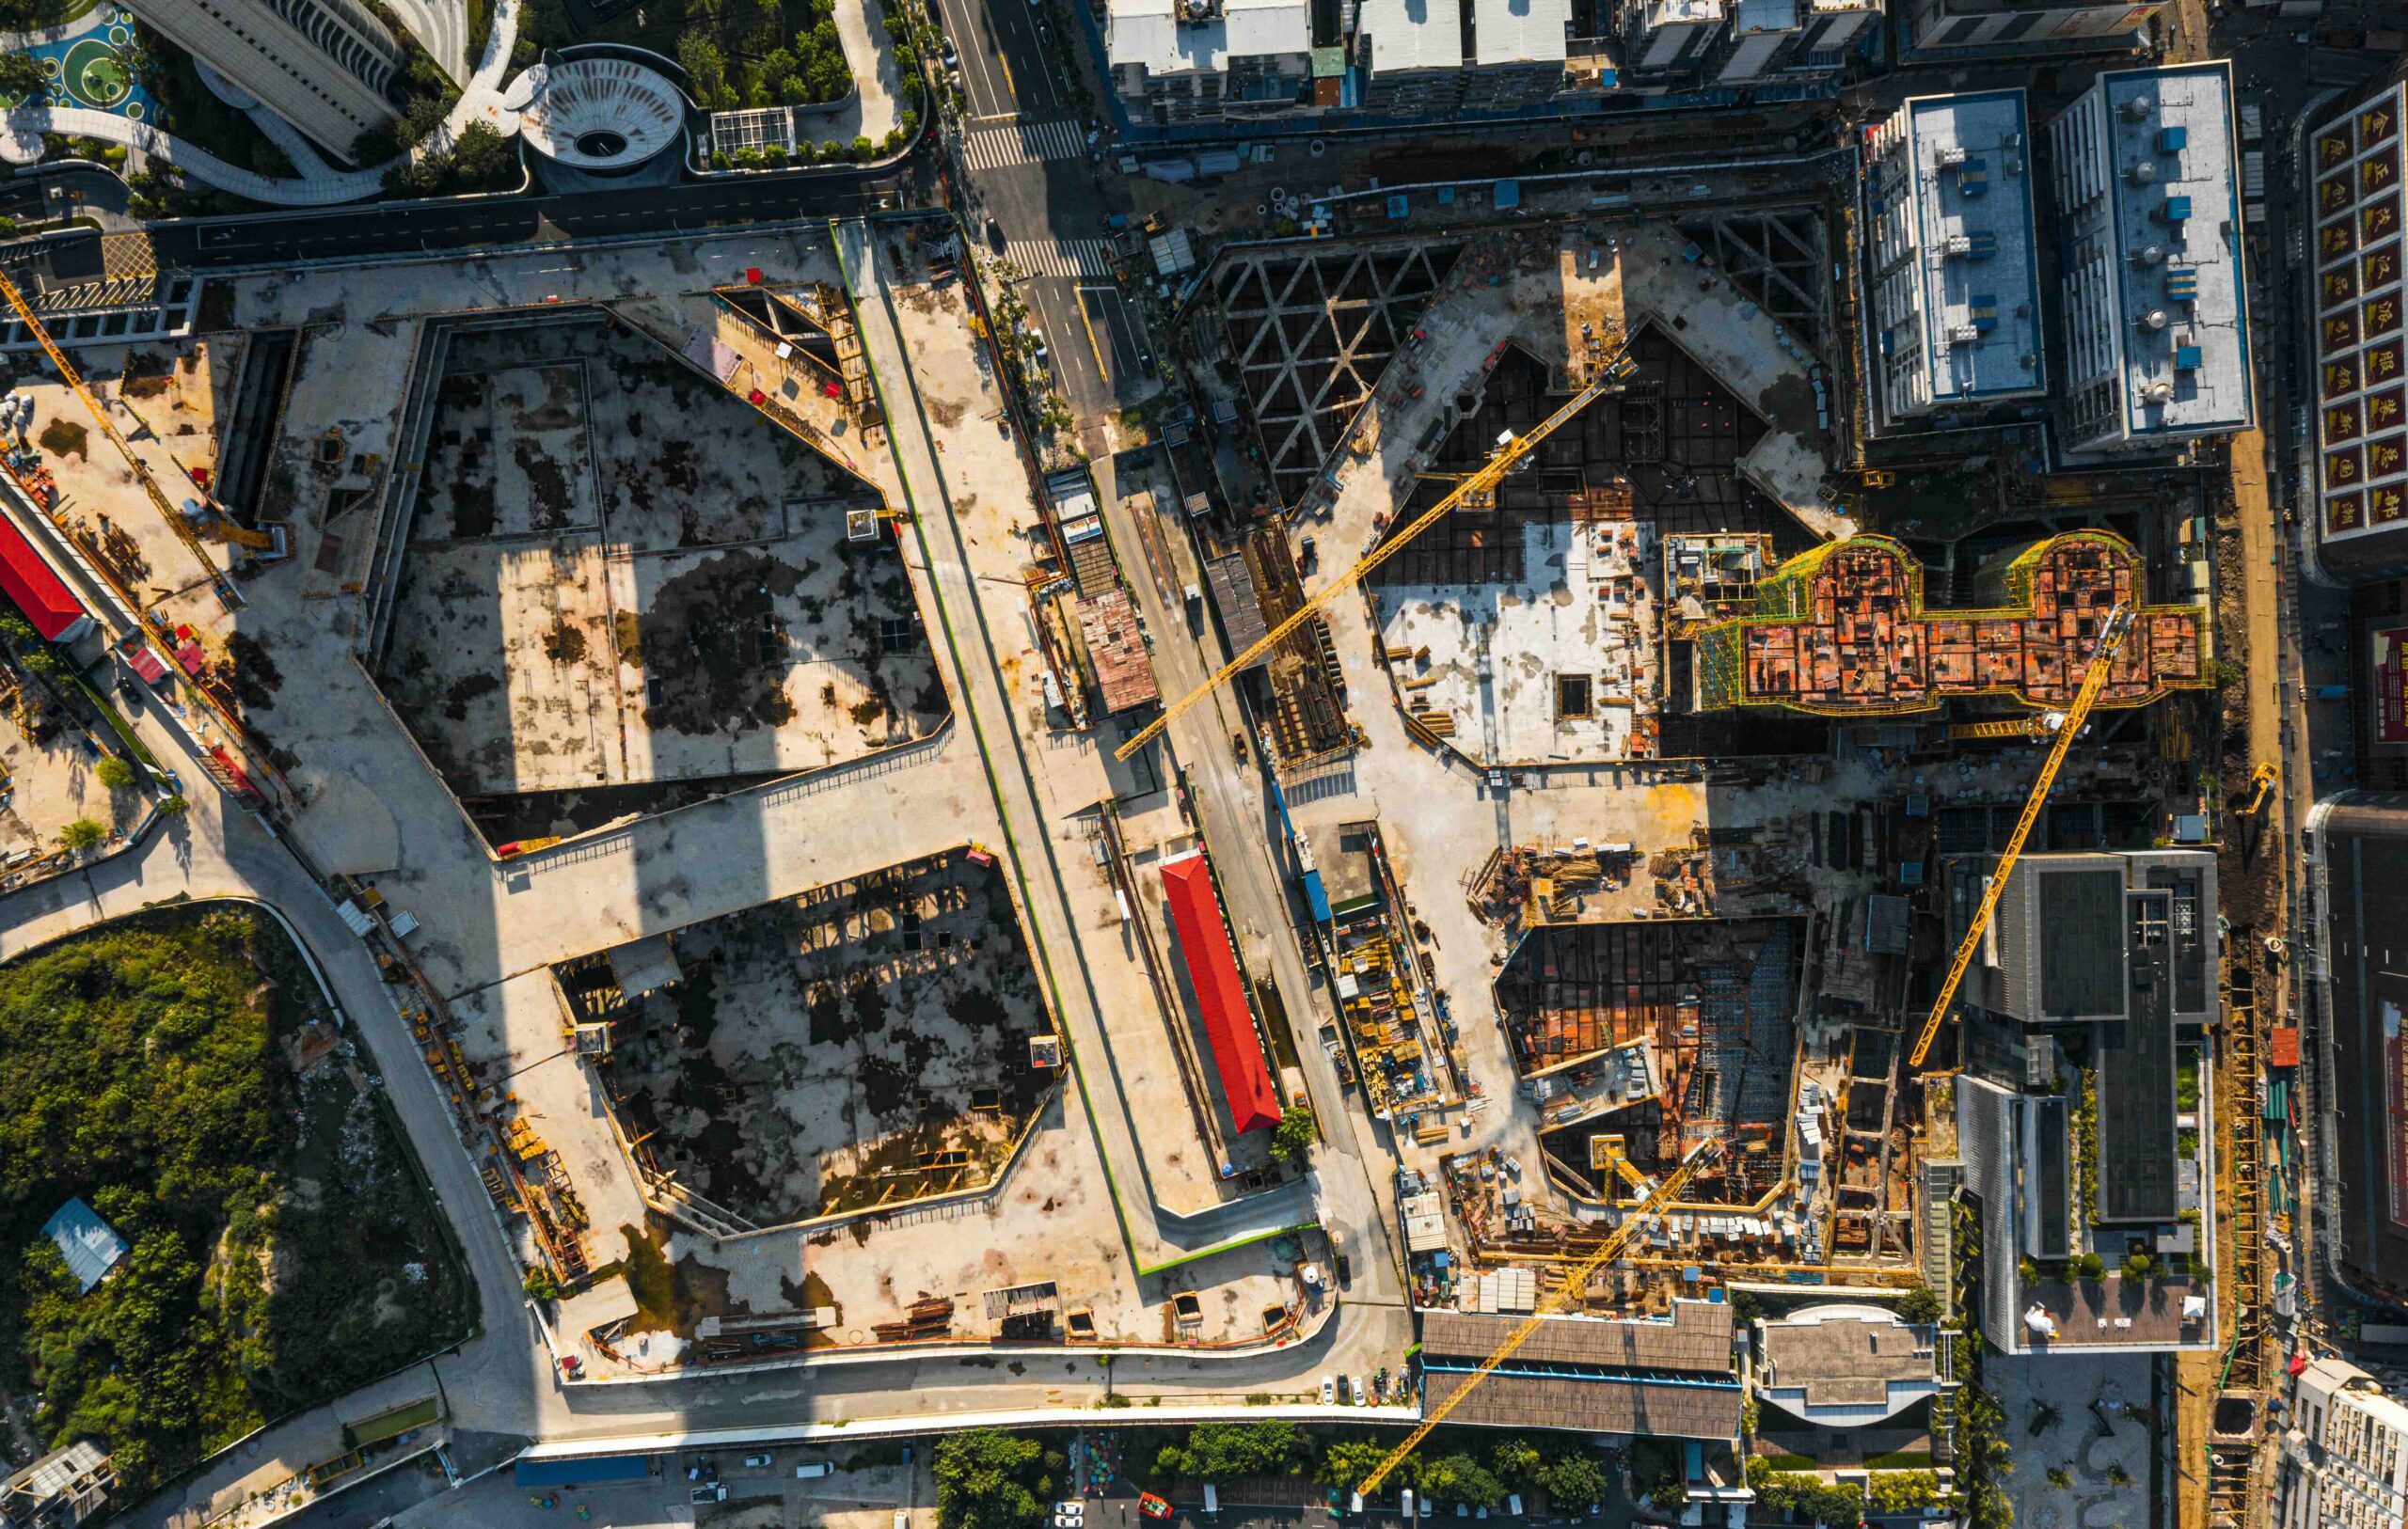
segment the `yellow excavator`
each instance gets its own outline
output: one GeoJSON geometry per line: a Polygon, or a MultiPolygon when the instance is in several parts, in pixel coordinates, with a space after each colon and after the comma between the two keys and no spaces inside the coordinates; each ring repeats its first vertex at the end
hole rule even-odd
{"type": "Polygon", "coordinates": [[[1962,938],[1910,1054],[1910,1064],[1920,1069],[1952,1008],[1958,989],[2000,901],[2025,843],[2055,783],[2071,743],[2080,733],[2110,676],[2115,656],[2132,620],[2131,607],[2118,604],[2103,622],[2079,691],[2055,728],[2056,737],[1962,938]]]}
{"type": "Polygon", "coordinates": [[[2279,775],[2275,765],[2270,763],[2260,763],[2254,770],[2251,779],[2253,793],[2247,804],[2241,809],[2241,816],[2254,818],[2265,808],[2273,788],[2278,782],[2279,775]]]}
{"type": "Polygon", "coordinates": [[[1615,1260],[1662,1208],[1673,1201],[1699,1169],[1720,1154],[1721,1143],[1717,1139],[1700,1143],[1645,1200],[1625,1215],[1622,1222],[1600,1245],[1567,1271],[1561,1285],[1539,1303],[1460,1386],[1434,1407],[1427,1410],[1422,1422],[1372,1470],[1356,1490],[1369,1497],[1467,1396],[1536,1332],[1544,1320],[1582,1299],[1590,1281],[1601,1268],[1615,1260]]]}

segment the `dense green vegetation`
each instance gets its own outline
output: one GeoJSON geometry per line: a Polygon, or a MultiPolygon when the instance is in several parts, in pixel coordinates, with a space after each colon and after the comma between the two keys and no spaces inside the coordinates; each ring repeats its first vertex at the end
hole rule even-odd
{"type": "Polygon", "coordinates": [[[1307,1105],[1291,1105],[1283,1114],[1274,1132],[1268,1152],[1274,1160],[1285,1164],[1302,1163],[1320,1141],[1315,1112],[1307,1105]]]}
{"type": "Polygon", "coordinates": [[[1062,1454],[1048,1449],[1038,1438],[993,1429],[974,1429],[945,1435],[936,1445],[930,1468],[937,1486],[939,1529],[1036,1529],[1045,1521],[1047,1502],[1054,1494],[1054,1476],[1067,1463],[1062,1454]]]}
{"type": "Polygon", "coordinates": [[[321,1012],[317,990],[295,948],[268,917],[245,907],[203,905],[157,909],[52,945],[0,968],[0,1363],[8,1384],[40,1390],[40,1428],[47,1444],[92,1435],[106,1441],[130,1495],[280,1414],[327,1399],[462,1335],[473,1300],[409,1160],[372,1092],[355,1086],[343,1047],[297,1074],[288,1047],[321,1012]],[[131,1247],[117,1273],[83,1295],[40,1226],[69,1197],[82,1195],[131,1247]]]}

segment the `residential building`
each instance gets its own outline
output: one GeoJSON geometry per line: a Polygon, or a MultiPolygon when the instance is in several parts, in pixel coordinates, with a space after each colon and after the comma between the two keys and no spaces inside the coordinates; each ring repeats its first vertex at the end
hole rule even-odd
{"type": "Polygon", "coordinates": [[[2219,62],[2105,72],[2051,127],[2055,198],[2063,249],[2062,308],[2066,345],[2060,398],[2061,445],[2070,453],[2167,449],[2196,438],[2245,430],[2255,419],[2230,65],[2219,62]]]}
{"type": "Polygon", "coordinates": [[[400,113],[389,98],[405,53],[389,29],[359,0],[126,0],[135,15],[227,80],[247,91],[296,129],[337,156],[348,159],[357,135],[397,121],[400,113]]]}
{"type": "Polygon", "coordinates": [[[1805,1425],[1837,1429],[1876,1427],[1939,1395],[1942,1388],[1941,1346],[1955,1337],[1927,1325],[1909,1325],[1888,1309],[1865,1304],[1835,1303],[1804,1308],[1782,1318],[1759,1318],[1754,1324],[1758,1360],[1752,1379],[1759,1400],[1805,1425]]]}
{"type": "Polygon", "coordinates": [[[1846,64],[1882,18],[1879,0],[1624,0],[1620,16],[1627,72],[1640,82],[1695,81],[1731,87],[1751,86],[1783,78],[1834,72],[1846,64]]]}
{"type": "Polygon", "coordinates": [[[2147,44],[2147,26],[2171,0],[1911,0],[1904,63],[1963,62],[1983,57],[2021,58],[2099,52],[2139,52],[2147,44]]]}
{"type": "Polygon", "coordinates": [[[2319,562],[2336,577],[2353,581],[2408,575],[2408,367],[2404,367],[2401,217],[2401,121],[2408,113],[2408,85],[2397,82],[2317,126],[2310,136],[2314,336],[2317,407],[2319,562]]]}
{"type": "Polygon", "coordinates": [[[2041,397],[2046,389],[2025,91],[2017,88],[1909,99],[1869,135],[1863,197],[1868,272],[1865,321],[1878,426],[1928,421],[1939,410],[1963,414],[1972,425],[1982,406],[2041,397]]]}
{"type": "Polygon", "coordinates": [[[1625,72],[1640,80],[1688,73],[1700,68],[1721,37],[1728,21],[1724,0],[1624,0],[1620,8],[1621,27],[1626,49],[1625,72]]]}
{"type": "Polygon", "coordinates": [[[2289,1423],[2280,1439],[2270,1521],[2274,1529],[2400,1529],[2408,1522],[2408,1407],[2385,1392],[2375,1378],[2342,1360],[2324,1357],[2308,1362],[2291,1378],[2289,1423]]]}
{"type": "MultiPolygon", "coordinates": [[[[2200,1040],[2215,1010],[2216,860],[2207,851],[2169,849],[2115,853],[2024,855],[2014,868],[1961,992],[1960,1064],[1955,1086],[1963,1190],[1976,1205],[1982,1224],[1979,1305],[1986,1340],[2010,1354],[2099,1348],[2156,1351],[2214,1348],[2217,1324],[2209,1287],[2190,1271],[2213,1266],[2214,1218],[2199,1216],[2213,1175],[2210,1059],[2200,1040]]],[[[1952,940],[1960,936],[1998,863],[1987,854],[1946,861],[1943,901],[1952,940]]]]}
{"type": "Polygon", "coordinates": [[[0,1529],[69,1529],[100,1516],[116,1483],[110,1458],[96,1442],[84,1439],[45,1456],[0,1481],[0,1529]]]}
{"type": "Polygon", "coordinates": [[[2319,1133],[2331,1154],[2320,1194],[2328,1229],[2327,1260],[2340,1280],[2369,1298],[2408,1305],[2408,1048],[2403,1048],[2402,1016],[2408,1013],[2408,793],[2344,791],[2318,800],[2305,820],[2306,861],[2315,947],[2308,960],[2323,1021],[2311,1096],[2320,1102],[2319,1133]]]}
{"type": "Polygon", "coordinates": [[[1309,0],[1111,0],[1106,22],[1107,57],[1115,89],[1133,119],[1164,124],[1277,116],[1310,102],[1313,76],[1309,0]]]}

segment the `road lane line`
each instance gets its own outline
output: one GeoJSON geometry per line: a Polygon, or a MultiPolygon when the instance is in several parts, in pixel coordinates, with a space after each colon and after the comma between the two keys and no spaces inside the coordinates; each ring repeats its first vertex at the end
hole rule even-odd
{"type": "Polygon", "coordinates": [[[1101,349],[1098,341],[1085,301],[1085,293],[1089,289],[1083,287],[1073,287],[1074,304],[1078,310],[1091,353],[1094,356],[1099,375],[1109,387],[1112,382],[1112,374],[1105,362],[1101,349]]]}

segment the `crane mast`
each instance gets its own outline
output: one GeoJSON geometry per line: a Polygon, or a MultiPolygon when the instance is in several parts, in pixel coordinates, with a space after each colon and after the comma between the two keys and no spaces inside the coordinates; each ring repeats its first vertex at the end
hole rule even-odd
{"type": "Polygon", "coordinates": [[[1962,981],[1981,942],[2024,845],[2054,785],[2072,741],[2080,732],[2110,675],[2115,656],[2133,617],[2130,606],[2116,605],[2103,623],[2079,691],[2066,714],[2031,792],[1952,961],[1910,1054],[1910,1066],[1921,1067],[1951,1009],[1962,981]]]}

